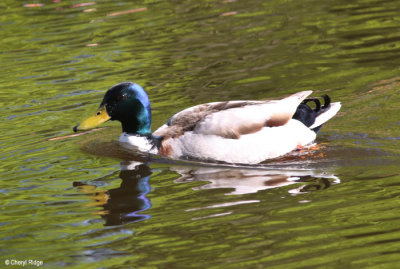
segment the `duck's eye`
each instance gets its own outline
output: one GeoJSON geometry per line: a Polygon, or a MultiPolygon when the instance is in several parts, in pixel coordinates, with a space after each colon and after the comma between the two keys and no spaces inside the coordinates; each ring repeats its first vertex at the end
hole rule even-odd
{"type": "Polygon", "coordinates": [[[111,115],[112,114],[113,106],[108,104],[107,106],[106,104],[106,110],[109,115],[111,115]]]}
{"type": "Polygon", "coordinates": [[[126,94],[122,94],[124,95],[119,96],[119,100],[122,101],[127,99],[127,95],[126,94]]]}

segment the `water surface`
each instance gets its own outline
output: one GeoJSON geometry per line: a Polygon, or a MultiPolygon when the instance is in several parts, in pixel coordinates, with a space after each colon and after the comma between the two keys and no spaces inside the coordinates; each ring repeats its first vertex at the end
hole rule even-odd
{"type": "Polygon", "coordinates": [[[352,2],[338,0],[333,2],[311,1],[218,1],[101,1],[96,2],[56,1],[30,2],[3,1],[0,19],[1,54],[0,91],[1,122],[0,144],[1,174],[0,261],[35,259],[50,267],[115,268],[260,268],[331,267],[335,268],[396,267],[400,265],[399,195],[400,101],[400,31],[399,3],[392,1],[367,0],[352,2]],[[343,104],[341,112],[322,129],[317,141],[320,147],[310,151],[298,152],[256,167],[235,167],[144,158],[120,149],[117,142],[121,127],[115,122],[106,123],[105,128],[82,136],[63,139],[53,139],[72,134],[72,126],[96,109],[108,87],[122,81],[135,81],[145,88],[152,102],[154,130],[176,112],[195,104],[222,100],[271,98],[311,89],[317,97],[325,93],[343,104]]]}

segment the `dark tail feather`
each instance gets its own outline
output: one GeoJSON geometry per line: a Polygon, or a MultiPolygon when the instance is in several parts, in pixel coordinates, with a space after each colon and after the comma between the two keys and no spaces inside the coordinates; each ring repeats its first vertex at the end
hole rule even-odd
{"type": "MultiPolygon", "coordinates": [[[[317,98],[308,98],[302,101],[302,103],[298,106],[296,111],[293,117],[291,118],[298,120],[308,127],[312,126],[314,123],[317,116],[323,113],[328,109],[329,109],[331,102],[331,98],[326,94],[322,96],[324,103],[321,107],[321,101],[317,98]],[[313,102],[315,103],[315,107],[314,109],[310,107],[307,103],[310,103],[308,102],[313,102]]],[[[322,125],[312,129],[312,130],[317,133],[320,129],[322,125]]]]}

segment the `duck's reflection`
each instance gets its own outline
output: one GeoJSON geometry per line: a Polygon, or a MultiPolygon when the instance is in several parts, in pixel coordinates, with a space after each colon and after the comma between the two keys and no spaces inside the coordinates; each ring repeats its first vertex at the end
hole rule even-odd
{"type": "Polygon", "coordinates": [[[244,194],[255,193],[259,191],[273,188],[282,187],[298,183],[308,183],[288,191],[293,194],[329,187],[333,183],[340,183],[340,179],[332,174],[317,172],[313,170],[276,170],[254,169],[235,169],[217,168],[201,167],[199,168],[177,167],[172,168],[182,176],[175,181],[181,183],[195,181],[204,181],[209,183],[199,187],[194,188],[195,190],[206,189],[220,189],[222,188],[231,190],[225,194],[239,195],[244,194]]]}
{"type": "Polygon", "coordinates": [[[143,163],[137,162],[124,162],[121,163],[121,171],[119,176],[122,180],[120,187],[106,191],[96,191],[94,185],[88,185],[77,182],[74,183],[74,186],[79,187],[82,192],[90,193],[94,203],[87,204],[90,206],[102,206],[103,210],[97,212],[105,221],[105,226],[119,225],[124,223],[141,221],[149,218],[152,216],[141,213],[151,208],[151,201],[145,196],[150,192],[151,188],[149,183],[149,179],[152,172],[149,166],[143,163]]]}
{"type": "MultiPolygon", "coordinates": [[[[305,170],[281,169],[275,170],[267,169],[212,167],[173,166],[168,169],[176,172],[181,176],[174,182],[183,183],[197,181],[203,181],[206,183],[199,187],[195,187],[194,190],[220,189],[227,189],[226,194],[237,195],[251,194],[263,190],[293,185],[288,191],[291,195],[326,188],[333,184],[341,182],[338,178],[332,174],[317,172],[311,169],[305,170]]],[[[105,221],[105,226],[125,224],[124,223],[141,221],[152,217],[143,212],[151,208],[151,202],[146,196],[151,190],[149,179],[152,172],[150,167],[146,164],[142,162],[132,161],[123,161],[121,164],[121,170],[119,176],[122,180],[120,187],[106,191],[102,191],[96,190],[96,186],[75,182],[73,185],[79,188],[81,192],[89,193],[93,201],[87,206],[100,206],[104,209],[96,213],[102,216],[105,221]]],[[[239,203],[248,202],[249,196],[246,196],[245,202],[241,200],[233,203],[228,203],[233,205],[239,203]]]]}

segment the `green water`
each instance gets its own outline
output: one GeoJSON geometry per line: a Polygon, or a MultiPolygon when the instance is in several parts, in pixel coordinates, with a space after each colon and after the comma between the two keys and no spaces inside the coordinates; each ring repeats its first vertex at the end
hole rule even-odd
{"type": "Polygon", "coordinates": [[[374,0],[344,1],[242,1],[102,1],[86,3],[77,1],[7,1],[0,2],[0,59],[2,70],[0,74],[0,149],[1,170],[0,191],[0,263],[2,268],[7,261],[39,260],[49,267],[108,268],[395,268],[400,266],[400,168],[400,31],[399,2],[374,0]],[[146,89],[152,102],[154,130],[176,112],[195,104],[220,100],[273,98],[312,88],[317,96],[326,93],[343,104],[341,112],[322,129],[317,142],[323,147],[312,154],[291,157],[263,164],[259,169],[213,167],[155,160],[138,163],[138,159],[118,148],[119,124],[115,122],[104,124],[107,128],[77,137],[49,140],[72,134],[72,127],[86,116],[94,112],[108,88],[121,81],[135,81],[146,89]]]}

